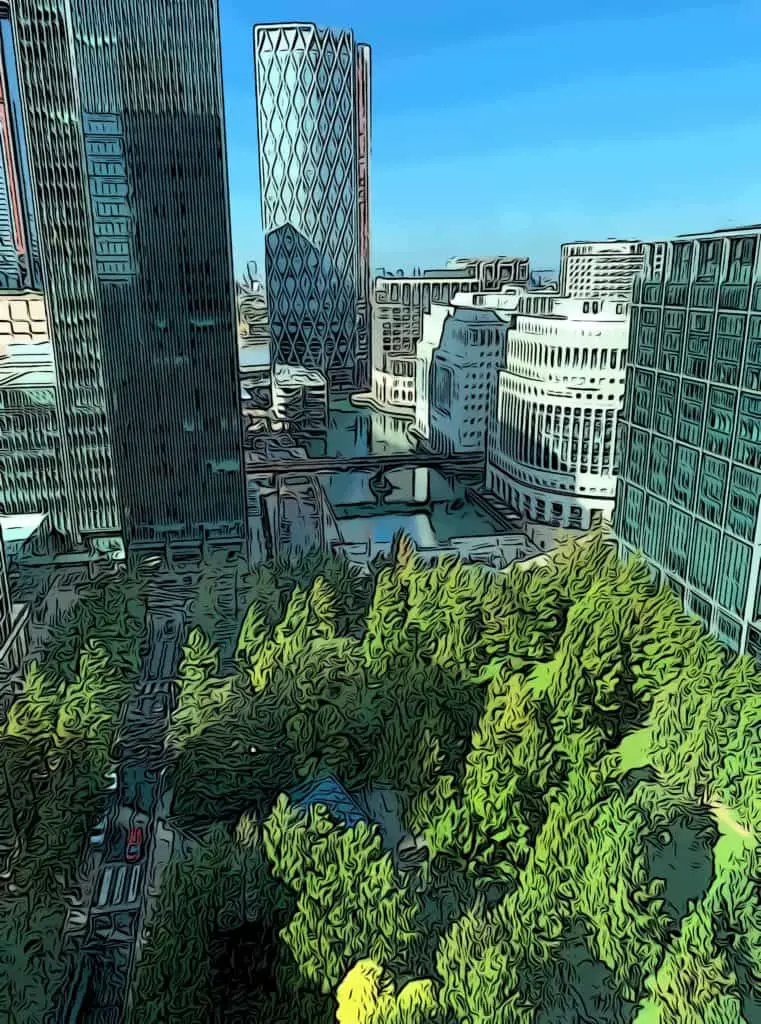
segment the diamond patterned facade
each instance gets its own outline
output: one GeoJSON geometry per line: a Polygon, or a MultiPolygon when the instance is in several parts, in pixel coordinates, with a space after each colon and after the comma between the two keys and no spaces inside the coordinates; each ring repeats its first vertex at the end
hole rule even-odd
{"type": "Polygon", "coordinates": [[[369,179],[369,47],[356,45],[351,31],[324,30],[308,24],[256,26],[254,35],[262,215],[266,239],[266,270],[273,365],[296,365],[324,373],[333,391],[366,388],[369,368],[368,319],[369,264],[368,211],[369,179]]]}

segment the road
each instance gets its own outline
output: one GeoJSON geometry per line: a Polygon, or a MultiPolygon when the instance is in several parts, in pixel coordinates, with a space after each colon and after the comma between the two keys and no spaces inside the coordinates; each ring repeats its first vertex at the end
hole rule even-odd
{"type": "Polygon", "coordinates": [[[167,609],[167,591],[157,581],[149,594],[147,613],[149,641],[140,676],[129,704],[120,742],[117,771],[118,784],[114,797],[105,844],[101,854],[90,851],[92,884],[85,926],[83,967],[80,982],[69,1009],[68,1020],[82,1024],[117,1024],[123,1019],[144,909],[153,874],[155,838],[164,795],[164,738],[171,708],[171,680],[175,673],[184,622],[181,609],[167,609]],[[145,830],[141,860],[129,864],[124,855],[129,828],[137,826],[145,830]]]}

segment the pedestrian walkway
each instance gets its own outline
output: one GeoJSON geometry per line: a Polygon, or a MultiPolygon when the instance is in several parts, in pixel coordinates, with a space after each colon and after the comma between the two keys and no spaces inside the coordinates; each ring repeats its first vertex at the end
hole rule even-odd
{"type": "Polygon", "coordinates": [[[108,865],[104,866],[98,882],[94,907],[99,910],[133,906],[138,905],[141,897],[140,886],[143,864],[124,865],[108,865]]]}

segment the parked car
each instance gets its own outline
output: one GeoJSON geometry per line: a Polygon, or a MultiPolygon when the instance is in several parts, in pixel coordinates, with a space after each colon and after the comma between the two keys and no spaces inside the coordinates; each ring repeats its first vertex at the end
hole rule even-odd
{"type": "Polygon", "coordinates": [[[107,792],[115,791],[118,787],[118,778],[116,770],[112,770],[107,773],[105,777],[107,784],[107,792]]]}
{"type": "Polygon", "coordinates": [[[92,833],[90,839],[91,846],[98,848],[104,845],[107,833],[108,825],[107,817],[104,816],[98,823],[92,833]]]}
{"type": "Polygon", "coordinates": [[[142,827],[134,827],[129,830],[126,847],[125,856],[126,861],[131,863],[140,861],[142,854],[144,834],[142,827]]]}

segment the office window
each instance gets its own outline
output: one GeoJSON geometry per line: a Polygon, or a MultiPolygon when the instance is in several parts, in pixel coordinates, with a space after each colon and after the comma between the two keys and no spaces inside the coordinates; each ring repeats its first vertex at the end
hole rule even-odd
{"type": "Polygon", "coordinates": [[[713,358],[711,372],[712,379],[717,382],[736,386],[739,381],[743,342],[744,328],[744,317],[738,315],[720,314],[717,320],[716,340],[713,349],[713,358]]]}
{"type": "Polygon", "coordinates": [[[709,594],[713,594],[721,539],[721,534],[716,528],[696,520],[693,531],[693,543],[690,564],[689,580],[692,585],[697,587],[709,594]]]}
{"type": "Polygon", "coordinates": [[[648,495],[646,502],[643,528],[642,533],[642,549],[646,556],[655,561],[660,561],[662,556],[667,506],[664,501],[652,495],[648,495]]]}
{"type": "Polygon", "coordinates": [[[705,454],[702,459],[697,499],[697,510],[700,515],[715,525],[721,525],[723,520],[728,472],[728,463],[721,459],[705,454]]]}
{"type": "Polygon", "coordinates": [[[719,264],[721,257],[721,240],[704,240],[699,241],[699,250],[697,274],[697,280],[703,283],[713,283],[717,280],[719,269],[719,264]]]}
{"type": "Polygon", "coordinates": [[[637,545],[642,525],[644,498],[643,491],[629,483],[625,488],[623,500],[622,530],[624,538],[637,545]]]}
{"type": "Polygon", "coordinates": [[[635,483],[643,487],[647,485],[648,477],[648,459],[649,437],[648,432],[634,427],[631,432],[629,454],[629,478],[635,483]]]}
{"type": "Polygon", "coordinates": [[[672,267],[671,271],[670,282],[676,284],[684,284],[689,283],[692,258],[693,246],[693,242],[680,242],[674,244],[672,256],[672,267]]]}
{"type": "Polygon", "coordinates": [[[676,418],[678,378],[658,373],[654,401],[654,413],[653,426],[658,432],[667,436],[673,436],[676,428],[676,418]]]}
{"type": "Polygon", "coordinates": [[[652,491],[664,497],[668,495],[671,476],[671,465],[673,449],[673,443],[669,440],[653,435],[651,442],[650,451],[649,486],[652,491]]]}
{"type": "Polygon", "coordinates": [[[740,616],[744,614],[751,558],[751,547],[725,533],[723,540],[717,583],[717,595],[719,603],[730,612],[740,616]]]}
{"type": "Polygon", "coordinates": [[[745,393],[741,393],[738,417],[737,434],[734,447],[734,456],[736,461],[753,468],[761,468],[761,396],[745,393]]]}
{"type": "Polygon", "coordinates": [[[635,425],[649,428],[654,378],[653,373],[638,369],[634,375],[633,388],[632,420],[635,425]]]}
{"type": "Polygon", "coordinates": [[[668,532],[664,540],[664,561],[668,568],[678,576],[682,578],[686,578],[689,559],[689,551],[692,538],[691,517],[679,509],[672,507],[669,511],[669,517],[670,523],[668,532]]]}
{"type": "Polygon", "coordinates": [[[687,510],[692,510],[697,480],[698,453],[696,449],[677,444],[676,448],[671,493],[672,499],[683,508],[687,510]]]}
{"type": "Polygon", "coordinates": [[[690,313],[686,342],[683,372],[688,375],[702,379],[707,378],[709,352],[710,348],[710,322],[707,314],[690,313]]]}
{"type": "Polygon", "coordinates": [[[737,238],[731,240],[730,245],[728,280],[731,284],[747,285],[751,282],[755,253],[755,238],[737,238]]]}
{"type": "Polygon", "coordinates": [[[686,443],[696,446],[700,445],[700,439],[704,405],[705,401],[706,387],[703,383],[685,380],[682,384],[677,431],[678,438],[686,443]]]}
{"type": "Polygon", "coordinates": [[[723,388],[711,387],[709,393],[705,434],[705,447],[711,453],[726,456],[730,454],[734,420],[734,393],[723,388]]]}
{"type": "Polygon", "coordinates": [[[729,498],[727,516],[727,527],[745,540],[752,543],[755,538],[756,523],[761,495],[761,474],[752,470],[738,466],[734,466],[730,475],[729,498]]]}
{"type": "Polygon", "coordinates": [[[749,390],[761,390],[761,317],[751,315],[748,326],[748,340],[746,349],[745,368],[743,380],[743,386],[749,390]]]}
{"type": "Polygon", "coordinates": [[[665,327],[662,334],[658,364],[660,369],[670,372],[679,372],[681,367],[682,351],[682,327],[665,327]]]}

